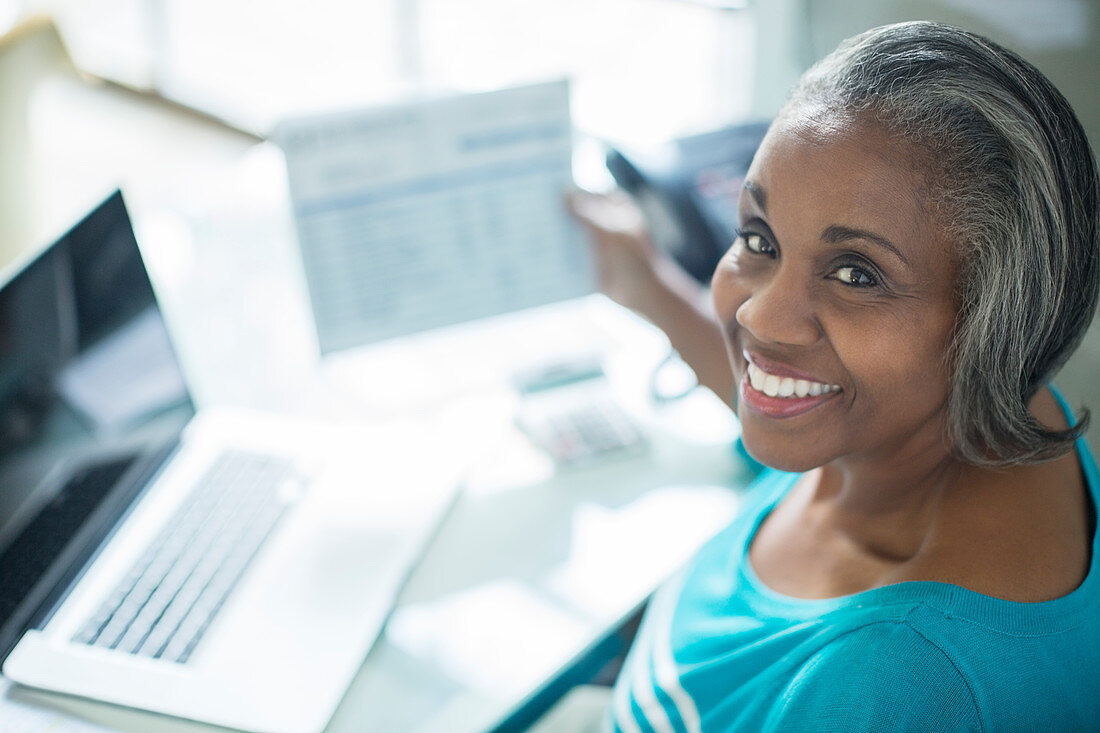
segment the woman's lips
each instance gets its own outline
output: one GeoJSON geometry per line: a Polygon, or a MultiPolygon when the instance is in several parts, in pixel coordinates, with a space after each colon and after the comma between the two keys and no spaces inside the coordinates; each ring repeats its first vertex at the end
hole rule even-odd
{"type": "Polygon", "coordinates": [[[793,396],[789,397],[770,396],[758,390],[753,387],[746,371],[739,384],[739,394],[741,402],[757,412],[770,417],[781,418],[793,417],[809,411],[839,395],[839,391],[826,392],[816,396],[808,395],[804,397],[793,396]]]}
{"type": "Polygon", "coordinates": [[[743,358],[749,363],[753,364],[765,372],[780,377],[790,377],[794,379],[800,379],[812,382],[824,382],[814,376],[790,366],[771,360],[756,353],[745,350],[742,353],[743,358]]]}

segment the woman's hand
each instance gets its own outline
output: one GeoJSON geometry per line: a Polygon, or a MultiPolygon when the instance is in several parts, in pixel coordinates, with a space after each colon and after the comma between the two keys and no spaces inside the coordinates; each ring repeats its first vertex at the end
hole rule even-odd
{"type": "Polygon", "coordinates": [[[604,195],[578,191],[567,195],[566,204],[570,212],[589,233],[595,260],[600,290],[611,299],[652,319],[656,295],[662,284],[659,280],[658,269],[667,266],[668,257],[653,245],[643,212],[629,197],[621,193],[604,195]]]}
{"type": "Polygon", "coordinates": [[[673,347],[695,372],[700,382],[733,406],[733,379],[720,328],[712,313],[706,291],[669,256],[654,246],[643,213],[625,194],[604,195],[576,192],[567,197],[567,207],[590,234],[601,291],[621,305],[633,309],[664,331],[673,347]]]}

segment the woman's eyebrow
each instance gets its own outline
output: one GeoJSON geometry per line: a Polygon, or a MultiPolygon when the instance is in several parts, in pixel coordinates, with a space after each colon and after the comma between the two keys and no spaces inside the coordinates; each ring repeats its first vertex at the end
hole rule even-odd
{"type": "Polygon", "coordinates": [[[765,191],[759,184],[749,180],[745,180],[743,184],[743,189],[749,193],[751,197],[755,200],[762,212],[767,213],[767,195],[765,191]]]}
{"type": "Polygon", "coordinates": [[[897,246],[884,237],[865,230],[839,225],[831,225],[825,229],[822,235],[822,240],[831,244],[837,244],[854,239],[863,239],[879,245],[890,251],[906,265],[910,266],[909,262],[897,246]]]}

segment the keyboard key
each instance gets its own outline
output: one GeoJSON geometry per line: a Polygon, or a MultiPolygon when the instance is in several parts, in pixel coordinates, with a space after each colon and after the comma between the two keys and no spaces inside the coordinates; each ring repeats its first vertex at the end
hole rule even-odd
{"type": "Polygon", "coordinates": [[[72,639],[77,642],[182,663],[187,661],[262,545],[287,509],[285,486],[291,480],[300,481],[289,462],[265,456],[233,452],[218,457],[156,538],[72,639]]]}

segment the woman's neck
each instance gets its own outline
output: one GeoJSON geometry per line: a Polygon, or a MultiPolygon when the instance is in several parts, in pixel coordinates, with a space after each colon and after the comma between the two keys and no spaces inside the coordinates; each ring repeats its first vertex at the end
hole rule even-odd
{"type": "Polygon", "coordinates": [[[872,555],[888,560],[903,562],[915,556],[925,544],[948,492],[970,472],[969,467],[962,465],[937,444],[884,460],[848,458],[835,461],[814,472],[807,487],[807,510],[827,526],[846,536],[853,545],[872,555]]]}

